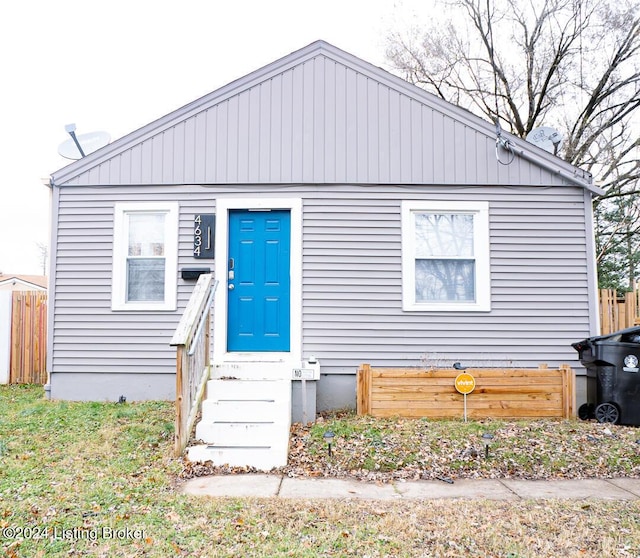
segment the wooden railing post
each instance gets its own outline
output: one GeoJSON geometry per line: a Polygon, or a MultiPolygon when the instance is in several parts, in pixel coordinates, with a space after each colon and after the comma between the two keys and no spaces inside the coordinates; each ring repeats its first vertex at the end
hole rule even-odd
{"type": "Polygon", "coordinates": [[[576,398],[575,379],[575,374],[572,368],[568,364],[563,364],[558,368],[562,374],[563,384],[563,418],[568,419],[575,417],[576,398]]]}
{"type": "Polygon", "coordinates": [[[357,415],[365,415],[370,413],[371,409],[371,368],[370,364],[362,364],[358,370],[357,379],[357,415]]]}
{"type": "Polygon", "coordinates": [[[182,426],[184,422],[183,415],[184,415],[183,408],[184,393],[183,380],[183,353],[185,349],[184,345],[178,345],[176,352],[176,395],[175,408],[176,412],[174,450],[176,455],[179,455],[183,449],[184,430],[182,426]]]}

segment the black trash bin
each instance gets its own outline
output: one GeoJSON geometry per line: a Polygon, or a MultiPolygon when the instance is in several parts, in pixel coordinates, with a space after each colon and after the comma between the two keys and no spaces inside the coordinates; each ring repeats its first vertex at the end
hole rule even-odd
{"type": "Polygon", "coordinates": [[[578,416],[583,419],[594,417],[600,422],[616,423],[635,426],[640,425],[640,327],[632,327],[603,336],[592,337],[572,344],[573,348],[579,353],[579,358],[587,373],[587,402],[578,409],[578,416]]]}

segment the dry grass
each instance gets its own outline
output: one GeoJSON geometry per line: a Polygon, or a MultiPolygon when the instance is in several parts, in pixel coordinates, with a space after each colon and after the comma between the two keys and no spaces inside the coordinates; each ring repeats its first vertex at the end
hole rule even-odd
{"type": "MultiPolygon", "coordinates": [[[[43,400],[41,387],[0,386],[0,552],[6,557],[66,558],[79,556],[118,557],[306,557],[529,557],[640,556],[639,503],[633,502],[577,501],[514,502],[472,501],[429,501],[393,502],[210,498],[181,495],[175,487],[185,463],[171,457],[173,408],[170,403],[114,404],[50,402],[43,400]],[[104,536],[114,533],[130,533],[129,537],[104,536]]],[[[344,475],[343,454],[356,449],[364,458],[372,447],[379,451],[386,446],[378,441],[401,429],[390,420],[368,438],[363,432],[374,424],[349,417],[336,417],[322,424],[300,430],[292,439],[305,441],[306,451],[298,450],[291,467],[326,463],[326,451],[322,437],[325,427],[342,428],[333,471],[344,475]]],[[[626,451],[627,442],[636,443],[614,427],[612,433],[621,444],[608,446],[608,451],[626,451]]],[[[464,426],[441,456],[458,453],[453,441],[469,435],[464,426]]],[[[421,426],[434,433],[436,425],[421,426]]]]}
{"type": "MultiPolygon", "coordinates": [[[[509,421],[442,421],[407,419],[379,419],[346,412],[320,418],[315,424],[303,425],[297,424],[292,427],[288,465],[278,471],[293,477],[301,476],[347,478],[378,482],[447,478],[499,478],[542,479],[640,477],[640,429],[633,427],[598,423],[594,421],[565,420],[509,421]],[[328,430],[335,434],[330,458],[323,435],[328,430]],[[492,435],[486,458],[485,433],[492,435]]],[[[222,474],[235,472],[226,468],[187,464],[181,475],[185,477],[216,473],[222,474]]]]}
{"type": "Polygon", "coordinates": [[[638,506],[632,504],[547,502],[543,505],[529,502],[505,503],[474,501],[442,501],[402,503],[384,503],[351,501],[221,500],[205,499],[198,503],[202,526],[197,538],[206,538],[210,545],[207,550],[194,541],[187,549],[189,556],[222,556],[371,557],[454,557],[549,558],[637,556],[640,548],[640,531],[637,525],[638,506]],[[219,511],[225,505],[236,505],[232,515],[224,517],[219,511]]]}

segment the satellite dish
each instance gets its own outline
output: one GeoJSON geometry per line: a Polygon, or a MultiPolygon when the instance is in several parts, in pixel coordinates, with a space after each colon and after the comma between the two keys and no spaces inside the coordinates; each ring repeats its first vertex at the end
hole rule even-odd
{"type": "Polygon", "coordinates": [[[526,141],[535,145],[554,155],[557,154],[558,150],[563,138],[558,131],[550,127],[541,126],[534,129],[526,136],[526,141]]]}
{"type": "Polygon", "coordinates": [[[107,132],[101,131],[92,132],[78,135],[75,134],[75,125],[69,125],[64,128],[71,136],[71,138],[61,143],[58,147],[58,152],[62,157],[73,160],[77,160],[96,151],[102,147],[106,146],[110,141],[110,136],[107,132]]]}

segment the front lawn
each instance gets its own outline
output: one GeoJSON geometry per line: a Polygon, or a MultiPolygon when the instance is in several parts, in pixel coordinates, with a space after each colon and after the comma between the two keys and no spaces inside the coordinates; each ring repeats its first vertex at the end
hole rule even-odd
{"type": "MultiPolygon", "coordinates": [[[[183,478],[193,474],[193,468],[172,456],[173,404],[162,402],[125,404],[52,402],[44,399],[41,386],[0,386],[0,547],[5,557],[62,557],[85,556],[115,557],[222,556],[370,557],[447,556],[509,557],[638,556],[640,552],[639,503],[633,502],[578,501],[520,502],[436,501],[420,502],[316,501],[272,499],[219,499],[184,496],[177,490],[183,478]]],[[[498,463],[511,463],[505,471],[527,471],[523,476],[578,476],[569,464],[578,456],[596,454],[582,470],[604,475],[625,473],[637,474],[640,430],[587,423],[478,423],[377,420],[338,414],[307,428],[293,428],[291,458],[286,474],[352,476],[385,482],[394,478],[431,478],[438,475],[485,476],[501,470],[498,463]],[[495,435],[488,460],[483,455],[480,434],[490,428],[495,435]],[[336,434],[332,459],[328,457],[322,434],[329,428],[336,434]],[[564,465],[556,463],[561,452],[567,453],[564,465]]]]}

